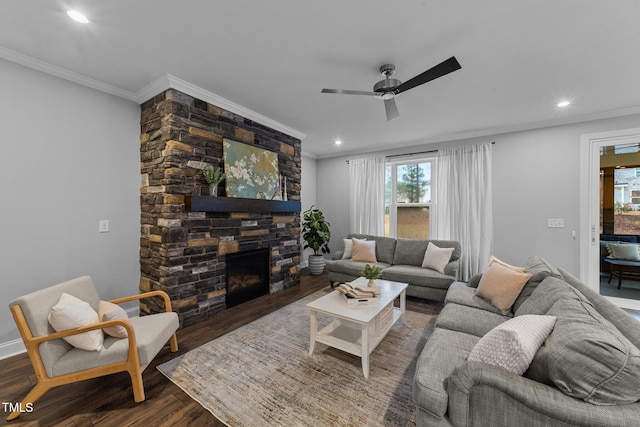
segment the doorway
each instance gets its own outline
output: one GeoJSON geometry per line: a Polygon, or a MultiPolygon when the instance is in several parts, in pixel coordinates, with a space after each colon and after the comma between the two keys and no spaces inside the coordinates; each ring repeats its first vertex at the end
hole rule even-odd
{"type": "Polygon", "coordinates": [[[583,172],[581,181],[582,209],[581,222],[582,236],[589,236],[581,240],[581,278],[593,289],[619,306],[639,310],[640,306],[640,129],[630,129],[597,134],[583,135],[581,143],[582,164],[583,172]]]}

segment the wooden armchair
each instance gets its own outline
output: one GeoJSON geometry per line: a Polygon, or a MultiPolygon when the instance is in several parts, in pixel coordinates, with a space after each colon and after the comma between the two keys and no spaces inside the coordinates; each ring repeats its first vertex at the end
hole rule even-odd
{"type": "MultiPolygon", "coordinates": [[[[156,296],[163,297],[166,312],[123,320],[111,320],[77,328],[56,332],[47,320],[50,310],[58,301],[63,292],[87,302],[97,313],[100,300],[92,279],[86,275],[18,298],[11,302],[9,306],[25,345],[36,375],[38,382],[22,401],[19,408],[25,408],[28,403],[32,404],[53,387],[124,371],[128,372],[131,378],[135,403],[145,401],[142,372],[169,340],[172,353],[178,350],[177,338],[175,333],[179,326],[178,315],[172,311],[170,299],[164,291],[154,291],[109,301],[116,304],[134,300],[156,296]],[[101,351],[88,351],[73,347],[61,338],[116,325],[124,326],[128,334],[127,338],[117,338],[105,336],[101,351]]],[[[21,414],[18,410],[8,415],[7,420],[15,419],[21,414]]]]}

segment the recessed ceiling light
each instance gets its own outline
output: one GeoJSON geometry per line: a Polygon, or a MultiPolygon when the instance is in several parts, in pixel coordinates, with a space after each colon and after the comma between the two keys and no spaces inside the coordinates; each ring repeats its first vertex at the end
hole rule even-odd
{"type": "Polygon", "coordinates": [[[570,105],[570,101],[565,100],[563,101],[558,102],[557,107],[565,107],[569,105],[570,105]]]}
{"type": "Polygon", "coordinates": [[[67,15],[72,19],[80,23],[88,23],[89,21],[87,17],[83,14],[77,11],[72,10],[68,10],[70,11],[67,11],[67,15]]]}
{"type": "Polygon", "coordinates": [[[335,145],[341,145],[342,143],[343,142],[339,139],[336,139],[335,141],[335,145]]]}

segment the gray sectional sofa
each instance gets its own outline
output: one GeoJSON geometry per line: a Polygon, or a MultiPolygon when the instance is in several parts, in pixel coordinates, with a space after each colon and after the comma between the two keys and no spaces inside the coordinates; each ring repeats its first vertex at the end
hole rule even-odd
{"type": "MultiPolygon", "coordinates": [[[[448,288],[457,278],[461,248],[459,242],[440,240],[419,240],[399,239],[361,234],[349,234],[348,238],[364,239],[376,242],[376,253],[377,265],[382,267],[382,278],[386,280],[408,283],[407,295],[437,301],[444,301],[448,288]],[[443,274],[431,269],[421,267],[429,241],[441,248],[455,248],[445,269],[443,274]]],[[[343,251],[338,251],[333,254],[333,259],[326,262],[330,282],[346,282],[351,281],[361,276],[360,272],[367,263],[343,259],[343,251]]]]}
{"type": "Polygon", "coordinates": [[[436,326],[418,359],[413,386],[413,400],[416,405],[418,426],[634,426],[640,426],[640,322],[590,289],[564,270],[556,268],[542,258],[532,256],[523,267],[532,275],[507,316],[475,294],[480,276],[474,276],[469,284],[458,282],[452,284],[445,298],[445,304],[436,321],[436,326]],[[527,314],[539,314],[556,316],[555,326],[538,351],[526,372],[521,376],[487,363],[467,361],[469,354],[482,337],[495,327],[512,318],[527,314]]]}

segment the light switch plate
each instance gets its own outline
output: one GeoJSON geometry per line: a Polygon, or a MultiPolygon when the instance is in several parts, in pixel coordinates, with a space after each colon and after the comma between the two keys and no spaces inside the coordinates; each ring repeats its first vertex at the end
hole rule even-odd
{"type": "Polygon", "coordinates": [[[99,232],[101,233],[105,233],[110,231],[110,225],[109,220],[99,220],[99,232]]]}
{"type": "Polygon", "coordinates": [[[548,228],[564,228],[564,219],[548,219],[548,228]]]}

